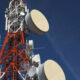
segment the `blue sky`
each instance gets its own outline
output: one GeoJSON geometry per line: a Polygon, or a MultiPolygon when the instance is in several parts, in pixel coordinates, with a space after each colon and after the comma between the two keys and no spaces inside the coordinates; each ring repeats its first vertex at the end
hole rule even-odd
{"type": "MultiPolygon", "coordinates": [[[[80,1],[78,0],[26,0],[28,7],[30,10],[33,9],[37,9],[41,11],[47,18],[49,22],[50,26],[50,28],[49,32],[44,34],[45,35],[40,36],[34,35],[36,34],[31,34],[31,36],[27,39],[33,39],[34,41],[35,48],[44,47],[45,47],[45,48],[38,50],[39,49],[35,50],[34,51],[35,55],[36,53],[40,53],[42,62],[43,62],[48,59],[52,59],[58,62],[62,67],[64,71],[66,76],[66,80],[80,80],[80,1]]],[[[8,1],[6,0],[2,0],[0,3],[0,33],[2,36],[2,42],[0,44],[2,44],[4,39],[6,38],[4,37],[6,34],[4,28],[5,30],[4,24],[5,26],[4,20],[5,22],[4,14],[5,8],[8,7],[8,1]]],[[[1,50],[1,46],[0,48],[1,50]]]]}

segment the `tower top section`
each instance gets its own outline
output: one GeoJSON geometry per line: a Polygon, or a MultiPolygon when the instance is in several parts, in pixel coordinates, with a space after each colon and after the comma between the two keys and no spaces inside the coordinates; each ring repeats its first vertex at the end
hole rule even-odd
{"type": "Polygon", "coordinates": [[[9,0],[9,6],[6,10],[5,13],[6,22],[5,26],[5,30],[9,32],[15,33],[19,31],[23,31],[25,25],[24,24],[25,15],[26,15],[28,11],[27,7],[24,3],[24,0],[9,0]]]}
{"type": "Polygon", "coordinates": [[[8,32],[15,33],[21,31],[22,31],[26,34],[30,34],[28,33],[32,32],[38,35],[42,35],[43,33],[48,31],[49,29],[49,24],[46,18],[40,11],[35,9],[30,12],[29,13],[29,9],[27,9],[27,6],[24,2],[24,0],[9,0],[9,7],[6,9],[5,14],[6,21],[5,26],[5,30],[8,32]]]}

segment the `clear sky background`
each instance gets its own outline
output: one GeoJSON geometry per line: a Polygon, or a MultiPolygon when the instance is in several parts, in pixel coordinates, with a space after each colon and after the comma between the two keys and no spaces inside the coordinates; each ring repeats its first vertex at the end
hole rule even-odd
{"type": "MultiPolygon", "coordinates": [[[[62,67],[64,71],[66,76],[66,80],[80,80],[80,0],[28,0],[24,1],[27,2],[28,7],[30,10],[33,9],[37,9],[41,11],[47,18],[49,22],[50,26],[50,28],[49,32],[44,34],[45,35],[39,36],[32,34],[31,35],[28,39],[32,39],[34,40],[34,44],[35,48],[45,47],[41,49],[35,49],[34,52],[35,54],[40,53],[42,64],[45,60],[50,59],[52,59],[58,62],[62,67]]],[[[5,23],[4,12],[6,7],[7,9],[8,5],[8,0],[1,0],[0,3],[0,33],[2,36],[2,42],[1,40],[0,44],[3,44],[4,38],[5,40],[6,33],[4,29],[5,29],[5,23]]],[[[0,48],[1,50],[1,46],[0,48]]]]}

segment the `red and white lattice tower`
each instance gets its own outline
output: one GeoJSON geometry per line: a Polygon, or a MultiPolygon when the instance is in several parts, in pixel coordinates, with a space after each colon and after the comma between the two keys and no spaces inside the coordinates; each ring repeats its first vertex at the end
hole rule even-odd
{"type": "Polygon", "coordinates": [[[27,70],[29,70],[29,60],[27,54],[25,40],[24,35],[25,37],[24,26],[24,18],[26,13],[27,15],[27,7],[25,5],[23,0],[10,0],[9,3],[9,8],[7,8],[5,12],[5,16],[6,20],[5,29],[7,32],[7,33],[2,49],[0,55],[0,65],[2,65],[1,68],[1,74],[0,74],[2,78],[2,80],[9,80],[7,79],[14,80],[19,80],[18,77],[18,72],[20,71],[22,71],[26,72],[23,67],[23,63],[24,63],[28,66],[26,66],[27,70]]]}
{"type": "Polygon", "coordinates": [[[30,34],[31,31],[37,35],[41,35],[49,30],[49,25],[47,20],[43,14],[39,11],[35,9],[30,12],[29,13],[29,9],[27,9],[27,5],[24,2],[24,0],[9,0],[9,7],[6,9],[5,14],[5,29],[7,32],[7,34],[4,43],[2,47],[2,49],[0,53],[0,80],[66,80],[65,77],[64,73],[61,67],[55,61],[51,60],[46,61],[44,64],[41,64],[40,55],[38,54],[34,55],[33,51],[34,47],[33,40],[31,40],[27,41],[26,39],[30,34]]]}

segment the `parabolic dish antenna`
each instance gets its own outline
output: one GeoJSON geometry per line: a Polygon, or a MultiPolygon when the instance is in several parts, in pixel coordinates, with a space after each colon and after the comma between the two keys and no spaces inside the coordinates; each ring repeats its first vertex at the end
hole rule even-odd
{"type": "Polygon", "coordinates": [[[52,60],[47,60],[44,64],[44,72],[47,79],[48,80],[66,80],[65,75],[62,69],[59,64],[52,60]]]}
{"type": "Polygon", "coordinates": [[[28,26],[28,27],[30,30],[31,31],[36,34],[39,35],[43,34],[43,33],[48,31],[49,29],[49,24],[45,16],[39,11],[35,9],[33,10],[28,14],[25,16],[25,21],[28,26]]]}

